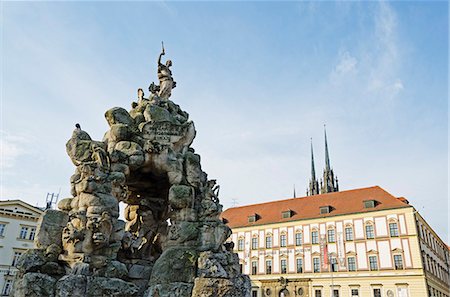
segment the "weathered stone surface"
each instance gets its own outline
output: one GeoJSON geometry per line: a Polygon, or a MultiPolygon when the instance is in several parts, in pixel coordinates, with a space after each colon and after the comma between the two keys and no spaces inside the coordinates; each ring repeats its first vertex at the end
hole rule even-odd
{"type": "Polygon", "coordinates": [[[146,279],[148,280],[150,276],[152,271],[152,267],[150,266],[136,264],[132,264],[130,268],[128,273],[128,277],[132,279],[146,279]]]}
{"type": "Polygon", "coordinates": [[[251,289],[251,285],[250,280],[247,275],[242,277],[233,279],[215,278],[204,278],[200,277],[195,279],[194,286],[192,292],[192,297],[250,297],[251,289]]]}
{"type": "Polygon", "coordinates": [[[123,124],[128,125],[130,126],[134,124],[133,118],[130,115],[124,108],[116,107],[110,109],[105,113],[105,117],[109,125],[111,126],[115,124],[123,124]]]}
{"type": "Polygon", "coordinates": [[[30,249],[25,252],[19,259],[17,265],[18,270],[23,273],[30,272],[37,272],[46,262],[44,250],[39,249],[30,249]]]}
{"type": "Polygon", "coordinates": [[[54,297],[54,288],[56,281],[56,279],[48,275],[34,272],[24,274],[22,277],[16,277],[13,291],[12,296],[17,297],[54,297]]]}
{"type": "Polygon", "coordinates": [[[144,295],[144,297],[190,297],[192,293],[193,284],[187,283],[174,282],[170,284],[160,284],[149,287],[148,291],[144,295]]]}
{"type": "Polygon", "coordinates": [[[68,216],[66,212],[55,210],[50,209],[46,210],[39,220],[35,238],[34,243],[37,248],[44,249],[48,247],[49,245],[54,244],[61,246],[61,236],[62,230],[66,225],[68,221],[68,216]]]}
{"type": "Polygon", "coordinates": [[[83,275],[66,275],[57,281],[56,288],[55,297],[61,297],[82,296],[87,296],[87,276],[83,275]]]}
{"type": "Polygon", "coordinates": [[[188,248],[179,248],[173,247],[166,250],[155,263],[153,267],[152,275],[150,280],[150,284],[169,284],[173,282],[192,283],[196,275],[196,263],[198,255],[196,251],[188,248]]]}
{"type": "Polygon", "coordinates": [[[188,207],[192,208],[194,199],[194,192],[192,187],[183,185],[175,185],[170,188],[169,197],[169,202],[172,207],[172,208],[177,209],[188,208],[188,207]]]}
{"type": "Polygon", "coordinates": [[[86,296],[93,297],[108,297],[112,296],[123,297],[133,297],[137,295],[138,291],[137,286],[131,283],[115,278],[97,277],[92,278],[88,278],[87,290],[86,291],[86,296]]]}

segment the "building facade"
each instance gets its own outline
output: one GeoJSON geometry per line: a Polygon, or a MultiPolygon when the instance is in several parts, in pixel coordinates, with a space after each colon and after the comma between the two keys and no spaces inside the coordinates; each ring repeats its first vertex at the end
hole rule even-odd
{"type": "Polygon", "coordinates": [[[33,242],[36,231],[38,220],[43,211],[24,202],[19,200],[8,200],[6,201],[0,201],[0,296],[8,296],[12,288],[14,276],[17,270],[15,267],[18,259],[26,250],[33,247],[33,242]]]}
{"type": "Polygon", "coordinates": [[[355,297],[359,296],[376,297],[418,297],[433,296],[446,297],[450,296],[449,283],[449,249],[405,198],[396,198],[379,187],[374,187],[312,195],[301,198],[296,198],[227,209],[221,216],[234,231],[230,239],[235,243],[234,249],[239,256],[243,272],[250,275],[253,287],[252,297],[298,296],[303,297],[355,297]]]}

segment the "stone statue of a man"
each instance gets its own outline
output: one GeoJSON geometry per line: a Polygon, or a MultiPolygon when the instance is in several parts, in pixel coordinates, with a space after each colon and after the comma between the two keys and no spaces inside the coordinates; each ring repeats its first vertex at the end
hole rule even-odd
{"type": "Polygon", "coordinates": [[[162,64],[161,61],[162,56],[165,55],[165,50],[163,45],[161,54],[159,55],[158,64],[158,78],[160,82],[160,87],[159,92],[158,94],[160,98],[167,99],[171,96],[171,90],[176,87],[176,83],[173,79],[171,71],[171,70],[168,68],[172,66],[172,61],[167,59],[166,64],[162,64]]]}

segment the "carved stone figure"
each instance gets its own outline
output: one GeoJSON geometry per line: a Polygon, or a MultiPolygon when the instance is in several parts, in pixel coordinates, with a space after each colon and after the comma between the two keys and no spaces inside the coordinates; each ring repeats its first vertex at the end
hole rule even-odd
{"type": "Polygon", "coordinates": [[[162,56],[165,55],[165,50],[163,45],[162,47],[162,51],[158,59],[158,73],[157,71],[159,81],[160,81],[159,89],[159,93],[158,94],[160,98],[167,99],[171,96],[171,93],[172,89],[176,87],[176,83],[173,79],[172,74],[170,67],[172,66],[172,62],[171,60],[167,60],[165,64],[162,64],[161,61],[162,56]]]}
{"type": "Polygon", "coordinates": [[[219,185],[202,170],[200,157],[191,146],[196,134],[195,128],[187,113],[169,99],[174,84],[170,70],[170,60],[163,66],[160,58],[165,54],[164,47],[158,61],[158,75],[160,86],[152,84],[150,98],[145,98],[142,89],[138,90],[138,102],[132,102],[130,111],[118,107],[112,108],[104,114],[110,127],[102,141],[95,141],[77,125],[66,145],[67,152],[76,168],[70,180],[72,197],[62,199],[58,204],[59,210],[48,210],[41,220],[36,237],[36,249],[24,253],[16,279],[14,296],[72,296],[201,297],[250,296],[250,279],[239,273],[239,258],[232,252],[233,243],[225,243],[232,230],[218,218],[223,208],[219,201],[219,185]],[[125,221],[119,220],[119,202],[125,203],[125,221]]]}

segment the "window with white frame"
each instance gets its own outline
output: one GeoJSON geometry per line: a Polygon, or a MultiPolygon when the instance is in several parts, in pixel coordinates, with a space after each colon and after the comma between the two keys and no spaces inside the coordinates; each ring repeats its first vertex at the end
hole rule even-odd
{"type": "Polygon", "coordinates": [[[30,240],[34,240],[35,235],[36,231],[36,229],[37,228],[34,227],[30,228],[30,233],[28,239],[30,240]]]}
{"type": "Polygon", "coordinates": [[[389,226],[390,236],[393,237],[398,237],[399,233],[398,228],[398,224],[395,222],[391,222],[390,224],[389,222],[389,226]]]}
{"type": "Polygon", "coordinates": [[[238,249],[239,251],[243,251],[244,249],[244,240],[243,238],[239,238],[238,241],[238,249]]]}
{"type": "Polygon", "coordinates": [[[303,234],[301,232],[297,232],[295,235],[295,245],[297,246],[301,246],[303,242],[303,237],[302,239],[303,235],[302,237],[303,234]]]}
{"type": "Polygon", "coordinates": [[[319,235],[317,230],[313,231],[311,233],[311,243],[314,244],[318,244],[319,240],[319,235]]]}
{"type": "Polygon", "coordinates": [[[271,235],[267,235],[266,238],[266,248],[272,248],[272,237],[271,235]]]}
{"type": "Polygon", "coordinates": [[[252,236],[252,242],[251,246],[252,250],[254,250],[258,249],[258,237],[254,236],[253,238],[252,236]]]}
{"type": "Polygon", "coordinates": [[[272,260],[266,260],[266,274],[271,274],[272,272],[272,260]]]}
{"type": "Polygon", "coordinates": [[[280,237],[280,247],[286,247],[286,234],[281,234],[280,237]]]}
{"type": "Polygon", "coordinates": [[[23,253],[24,252],[19,251],[15,251],[14,254],[11,266],[16,266],[18,262],[18,260],[23,253]]]}
{"type": "Polygon", "coordinates": [[[339,297],[339,289],[333,289],[333,297],[339,297]]]}
{"type": "Polygon", "coordinates": [[[348,257],[347,259],[347,263],[348,271],[356,271],[356,261],[355,257],[348,257]]]}
{"type": "Polygon", "coordinates": [[[337,262],[337,260],[335,256],[330,256],[330,270],[333,272],[337,272],[338,267],[337,262]]]}
{"type": "Polygon", "coordinates": [[[403,268],[403,261],[402,256],[401,254],[397,254],[393,256],[394,260],[394,266],[396,270],[402,270],[403,268]]]}
{"type": "Polygon", "coordinates": [[[10,293],[12,288],[12,280],[10,279],[6,279],[2,291],[2,296],[9,296],[10,293]]]}
{"type": "Polygon", "coordinates": [[[21,239],[25,239],[27,238],[28,230],[29,228],[25,226],[22,226],[20,231],[19,238],[21,239]]]}
{"type": "Polygon", "coordinates": [[[369,267],[371,271],[379,270],[378,269],[378,265],[377,256],[369,256],[369,267]]]}
{"type": "Polygon", "coordinates": [[[345,235],[346,241],[352,241],[353,239],[353,228],[351,226],[347,226],[345,229],[345,235]]]}
{"type": "Polygon", "coordinates": [[[287,273],[287,260],[285,259],[281,259],[280,264],[281,269],[281,273],[283,273],[283,274],[287,273]]]}
{"type": "Polygon", "coordinates": [[[316,273],[320,272],[320,259],[318,257],[314,257],[313,260],[313,272],[316,273]]]}
{"type": "Polygon", "coordinates": [[[359,297],[359,289],[351,289],[351,297],[359,297]]]}
{"type": "Polygon", "coordinates": [[[315,289],[315,296],[313,297],[322,297],[322,290],[319,289],[315,289]]]}
{"type": "Polygon", "coordinates": [[[366,224],[365,228],[366,234],[366,238],[369,239],[373,239],[375,237],[374,234],[374,228],[372,224],[370,223],[368,224],[366,224]]]}
{"type": "Polygon", "coordinates": [[[334,243],[336,241],[335,238],[335,230],[333,229],[328,229],[327,234],[328,232],[327,236],[328,234],[328,242],[330,243],[334,243]]]}
{"type": "Polygon", "coordinates": [[[5,231],[6,227],[6,224],[2,223],[0,223],[0,236],[4,236],[5,231]]]}
{"type": "Polygon", "coordinates": [[[253,261],[251,262],[252,270],[251,268],[252,275],[256,275],[257,273],[257,261],[253,261]]]}
{"type": "Polygon", "coordinates": [[[303,260],[302,258],[298,258],[297,257],[296,262],[297,273],[302,273],[303,271],[303,260]]]}

